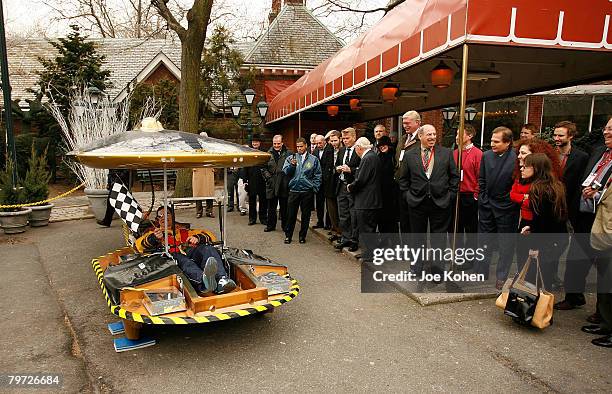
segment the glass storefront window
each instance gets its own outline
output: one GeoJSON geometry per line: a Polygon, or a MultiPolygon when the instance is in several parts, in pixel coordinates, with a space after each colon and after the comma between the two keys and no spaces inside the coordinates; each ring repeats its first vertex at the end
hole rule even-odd
{"type": "Polygon", "coordinates": [[[567,120],[574,122],[577,126],[578,136],[580,136],[589,130],[589,123],[592,100],[592,96],[580,95],[561,95],[557,96],[551,95],[545,95],[543,104],[542,131],[553,128],[556,123],[567,120]]]}
{"type": "Polygon", "coordinates": [[[595,96],[594,108],[593,110],[592,131],[600,131],[604,127],[612,113],[612,95],[601,95],[599,96],[595,96]]]}
{"type": "MultiPolygon", "coordinates": [[[[527,96],[516,97],[486,102],[484,116],[485,114],[484,122],[483,147],[483,151],[490,149],[490,141],[492,132],[496,127],[503,126],[510,128],[513,132],[515,138],[518,138],[522,126],[525,122],[527,106],[527,96]]],[[[477,121],[481,122],[481,117],[477,116],[477,121]]]]}

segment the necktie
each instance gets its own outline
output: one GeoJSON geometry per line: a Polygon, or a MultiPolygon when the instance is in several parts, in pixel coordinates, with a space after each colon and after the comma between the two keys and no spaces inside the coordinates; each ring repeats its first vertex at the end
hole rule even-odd
{"type": "Polygon", "coordinates": [[[350,159],[351,153],[351,149],[353,148],[348,148],[347,153],[345,157],[345,159],[344,164],[348,164],[348,163],[350,159]]]}
{"type": "MultiPolygon", "coordinates": [[[[430,153],[430,148],[425,148],[424,153],[424,163],[429,163],[430,153]]],[[[424,169],[427,170],[427,168],[424,169]]]]}

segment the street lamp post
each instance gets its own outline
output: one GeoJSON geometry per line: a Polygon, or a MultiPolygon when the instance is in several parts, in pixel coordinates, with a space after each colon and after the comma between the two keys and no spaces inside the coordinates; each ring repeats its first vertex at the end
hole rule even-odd
{"type": "Polygon", "coordinates": [[[12,112],[11,93],[11,89],[9,79],[7,52],[5,32],[3,7],[2,0],[0,0],[0,61],[1,65],[0,69],[3,95],[6,121],[5,120],[6,127],[7,157],[11,159],[13,163],[12,183],[15,188],[17,184],[16,159],[16,151],[13,130],[12,112]]]}
{"type": "MultiPolygon", "coordinates": [[[[268,103],[264,101],[259,101],[256,106],[257,112],[259,116],[259,121],[257,122],[253,120],[253,111],[252,107],[256,94],[255,90],[248,88],[243,93],[249,114],[246,123],[242,123],[238,120],[243,106],[241,102],[236,100],[230,104],[232,115],[236,123],[242,128],[246,128],[247,132],[247,137],[250,139],[254,128],[262,124],[263,123],[268,110],[268,103]]],[[[241,128],[241,143],[244,143],[244,136],[241,128]]]]}

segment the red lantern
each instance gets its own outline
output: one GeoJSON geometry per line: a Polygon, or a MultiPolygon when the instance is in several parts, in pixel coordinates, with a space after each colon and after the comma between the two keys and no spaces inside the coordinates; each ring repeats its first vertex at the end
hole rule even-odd
{"type": "Polygon", "coordinates": [[[452,81],[455,72],[442,61],[440,62],[431,72],[431,81],[433,86],[437,88],[448,88],[452,81]]]}
{"type": "Polygon", "coordinates": [[[383,101],[388,102],[394,102],[397,98],[397,94],[399,90],[398,86],[394,84],[386,84],[382,89],[382,93],[381,91],[383,101]]]}
{"type": "Polygon", "coordinates": [[[361,110],[360,101],[360,99],[356,98],[352,98],[354,99],[350,99],[349,102],[351,110],[356,111],[357,111],[361,110]]]}
{"type": "Polygon", "coordinates": [[[333,117],[337,115],[339,111],[339,106],[335,105],[328,105],[327,108],[328,115],[333,117]]]}

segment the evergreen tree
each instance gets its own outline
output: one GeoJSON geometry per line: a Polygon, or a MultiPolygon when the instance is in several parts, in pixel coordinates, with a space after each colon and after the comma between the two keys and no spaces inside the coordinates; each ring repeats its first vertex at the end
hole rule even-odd
{"type": "MultiPolygon", "coordinates": [[[[247,88],[254,79],[252,73],[241,73],[241,68],[243,64],[242,54],[234,48],[235,41],[229,31],[224,26],[218,26],[207,41],[206,46],[203,51],[201,71],[202,79],[201,95],[205,103],[211,103],[213,99],[219,103],[224,117],[226,113],[222,110],[228,107],[233,97],[242,97],[240,92],[247,88]]],[[[210,105],[204,107],[204,112],[210,111],[210,105]]]]}
{"type": "Polygon", "coordinates": [[[63,113],[66,114],[70,105],[70,98],[75,89],[82,89],[86,87],[95,87],[103,91],[110,86],[109,77],[111,71],[102,69],[103,55],[97,54],[95,42],[86,41],[87,37],[81,35],[78,25],[70,25],[72,30],[66,38],[59,38],[57,42],[49,42],[57,50],[58,55],[52,59],[38,58],[44,69],[38,72],[38,85],[41,93],[53,100],[59,105],[63,113]]]}

